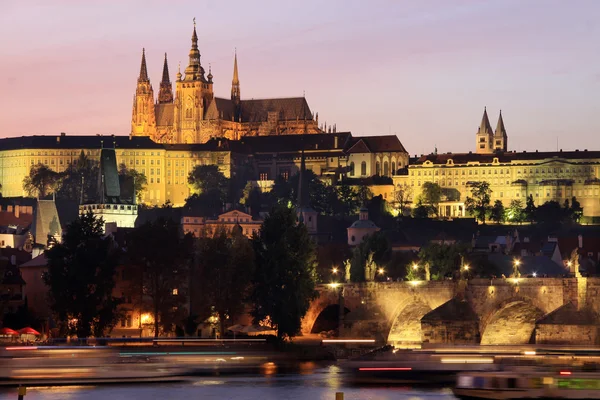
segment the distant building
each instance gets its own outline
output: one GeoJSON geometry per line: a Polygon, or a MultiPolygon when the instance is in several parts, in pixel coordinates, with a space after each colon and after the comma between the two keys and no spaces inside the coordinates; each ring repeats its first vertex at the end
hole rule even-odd
{"type": "Polygon", "coordinates": [[[211,236],[221,228],[230,233],[234,228],[241,229],[242,233],[250,239],[254,233],[258,233],[263,221],[262,220],[254,219],[251,215],[238,210],[232,210],[225,213],[221,214],[215,219],[208,218],[190,215],[184,215],[181,219],[181,223],[184,233],[190,233],[197,237],[211,236]]]}
{"type": "Polygon", "coordinates": [[[365,236],[371,235],[380,230],[375,223],[370,220],[369,221],[368,210],[364,207],[360,209],[359,216],[359,220],[355,221],[347,230],[348,236],[348,245],[355,246],[361,244],[365,236]]]}

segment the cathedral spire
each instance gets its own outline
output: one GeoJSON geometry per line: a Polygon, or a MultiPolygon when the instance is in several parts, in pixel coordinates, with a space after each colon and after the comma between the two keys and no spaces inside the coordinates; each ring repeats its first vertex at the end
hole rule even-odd
{"type": "Polygon", "coordinates": [[[173,98],[172,85],[169,76],[169,72],[167,58],[167,53],[165,53],[165,57],[164,61],[163,70],[162,80],[160,86],[158,98],[158,102],[161,104],[166,103],[173,103],[173,98]]]}
{"type": "Polygon", "coordinates": [[[232,84],[231,93],[231,99],[235,104],[239,104],[240,100],[240,85],[238,73],[237,56],[237,51],[235,51],[234,60],[234,64],[232,84]]]}
{"type": "Polygon", "coordinates": [[[479,129],[479,134],[485,134],[492,135],[493,133],[489,120],[487,113],[486,107],[484,107],[484,111],[481,123],[479,129]]]}
{"type": "Polygon", "coordinates": [[[143,48],[142,58],[141,62],[140,73],[138,80],[138,82],[147,82],[149,81],[148,76],[146,63],[145,52],[145,48],[143,48]]]}
{"type": "Polygon", "coordinates": [[[497,124],[496,130],[495,132],[495,136],[504,136],[506,135],[506,131],[502,115],[502,111],[500,110],[499,118],[497,124]]]}
{"type": "Polygon", "coordinates": [[[201,66],[200,59],[200,53],[198,47],[198,39],[196,31],[196,22],[194,17],[194,25],[192,37],[192,45],[189,54],[189,62],[188,66],[185,70],[185,81],[194,80],[200,80],[205,82],[204,74],[204,70],[201,66]]]}

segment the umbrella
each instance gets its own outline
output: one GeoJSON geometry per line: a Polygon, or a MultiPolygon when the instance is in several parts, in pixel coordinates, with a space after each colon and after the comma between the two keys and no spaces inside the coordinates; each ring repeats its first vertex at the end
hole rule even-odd
{"type": "Polygon", "coordinates": [[[0,335],[7,335],[18,336],[19,334],[18,332],[6,327],[0,329],[0,335]]]}
{"type": "Polygon", "coordinates": [[[24,335],[33,335],[38,336],[41,334],[34,329],[30,327],[26,327],[19,330],[19,334],[24,335]]]}

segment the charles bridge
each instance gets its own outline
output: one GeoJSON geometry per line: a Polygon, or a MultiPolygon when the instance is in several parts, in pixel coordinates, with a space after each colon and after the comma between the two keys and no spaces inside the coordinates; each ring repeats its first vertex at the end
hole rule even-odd
{"type": "Polygon", "coordinates": [[[320,295],[312,303],[302,323],[302,334],[308,334],[339,329],[339,337],[376,339],[377,343],[387,343],[399,346],[413,346],[425,343],[448,344],[480,344],[484,345],[507,344],[572,344],[591,345],[600,344],[598,315],[600,304],[597,300],[600,289],[600,278],[580,278],[526,278],[478,279],[451,281],[376,282],[321,285],[317,288],[320,295]]]}

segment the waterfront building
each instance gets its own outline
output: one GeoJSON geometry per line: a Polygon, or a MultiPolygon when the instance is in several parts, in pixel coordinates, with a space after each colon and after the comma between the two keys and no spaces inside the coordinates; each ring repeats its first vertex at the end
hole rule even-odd
{"type": "Polygon", "coordinates": [[[181,217],[181,225],[184,233],[190,233],[197,237],[210,236],[214,234],[218,229],[222,228],[228,233],[235,229],[240,229],[242,233],[250,239],[254,233],[258,233],[263,221],[262,219],[255,219],[250,214],[237,210],[231,210],[220,215],[214,219],[197,216],[189,214],[181,217]]]}
{"type": "Polygon", "coordinates": [[[407,184],[412,190],[414,202],[417,198],[425,182],[434,182],[441,186],[443,193],[442,200],[439,206],[439,215],[443,217],[465,217],[464,204],[466,197],[470,195],[470,183],[487,181],[492,189],[491,201],[500,200],[506,208],[512,200],[520,200],[524,206],[527,199],[531,194],[537,206],[549,201],[556,201],[561,204],[575,196],[583,208],[583,212],[586,217],[600,216],[600,151],[577,150],[571,151],[560,150],[552,152],[526,151],[518,152],[506,150],[507,136],[502,115],[500,115],[496,132],[492,135],[486,110],[484,112],[480,128],[476,135],[476,152],[460,153],[431,154],[418,157],[408,168],[408,175],[395,177],[394,182],[397,185],[407,184]]]}
{"type": "Polygon", "coordinates": [[[230,98],[216,98],[213,91],[213,76],[210,67],[207,76],[202,65],[195,24],[194,26],[188,64],[183,74],[178,70],[175,83],[175,93],[173,93],[166,53],[164,60],[162,78],[158,95],[156,100],[147,70],[145,49],[142,53],[142,60],[133,103],[131,129],[131,136],[146,136],[158,143],[204,143],[213,138],[224,138],[236,140],[246,136],[285,135],[322,133],[327,130],[326,126],[318,127],[318,113],[314,117],[304,97],[275,98],[265,99],[242,99],[236,52],[233,62],[233,73],[230,98]]]}

